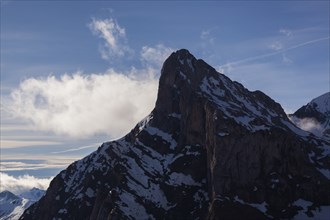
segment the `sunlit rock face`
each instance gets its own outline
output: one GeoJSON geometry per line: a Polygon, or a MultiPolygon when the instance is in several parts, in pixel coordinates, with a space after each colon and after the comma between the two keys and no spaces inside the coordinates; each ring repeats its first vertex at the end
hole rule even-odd
{"type": "Polygon", "coordinates": [[[180,219],[266,219],[273,218],[314,217],[327,214],[330,205],[329,178],[330,159],[328,153],[330,144],[326,140],[298,128],[289,120],[280,105],[260,91],[250,92],[240,84],[219,73],[202,60],[198,60],[187,50],[183,49],[173,53],[165,62],[162,69],[159,85],[158,98],[154,110],[124,137],[118,140],[105,143],[94,153],[72,164],[55,177],[43,198],[24,213],[21,219],[180,219]]]}

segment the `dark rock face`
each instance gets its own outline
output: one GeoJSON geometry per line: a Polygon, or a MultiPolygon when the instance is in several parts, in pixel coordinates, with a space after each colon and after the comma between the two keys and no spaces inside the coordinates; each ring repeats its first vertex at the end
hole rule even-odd
{"type": "Polygon", "coordinates": [[[326,172],[330,169],[329,142],[297,128],[289,120],[280,105],[260,91],[250,92],[240,84],[217,72],[202,60],[198,60],[186,50],[179,50],[171,55],[164,63],[160,80],[158,97],[155,108],[150,115],[140,122],[129,134],[117,141],[105,143],[95,152],[81,160],[74,163],[55,177],[43,198],[24,213],[21,219],[209,219],[252,219],[291,218],[298,214],[312,217],[320,213],[318,207],[324,213],[324,207],[330,205],[329,178],[326,172]],[[302,201],[311,205],[302,206],[302,201]]]}

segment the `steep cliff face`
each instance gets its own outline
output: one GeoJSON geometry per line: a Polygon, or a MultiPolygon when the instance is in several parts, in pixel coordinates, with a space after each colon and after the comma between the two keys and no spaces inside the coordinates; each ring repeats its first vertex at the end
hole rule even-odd
{"type": "Polygon", "coordinates": [[[179,50],[171,55],[164,63],[160,79],[158,97],[154,110],[128,134],[120,140],[105,143],[95,152],[81,160],[74,163],[55,177],[43,198],[24,213],[21,219],[184,219],[256,219],[304,217],[320,215],[330,210],[329,175],[330,162],[329,153],[329,142],[297,128],[288,119],[281,106],[260,91],[250,92],[240,84],[219,73],[202,60],[198,60],[186,50],[179,50]]]}

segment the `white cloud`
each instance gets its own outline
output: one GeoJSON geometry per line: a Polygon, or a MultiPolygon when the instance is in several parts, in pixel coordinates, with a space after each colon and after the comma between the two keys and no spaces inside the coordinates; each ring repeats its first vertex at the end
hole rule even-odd
{"type": "Polygon", "coordinates": [[[75,148],[71,148],[66,150],[51,152],[53,154],[61,154],[65,153],[78,151],[91,148],[94,149],[95,149],[99,146],[101,146],[101,143],[95,143],[90,145],[84,146],[83,146],[75,148]]]}
{"type": "Polygon", "coordinates": [[[298,127],[303,130],[311,132],[317,135],[321,134],[322,132],[322,128],[321,124],[316,121],[315,119],[311,118],[305,118],[301,119],[293,116],[288,118],[298,127]]]}
{"type": "Polygon", "coordinates": [[[168,47],[167,47],[162,44],[159,44],[154,47],[144,46],[143,46],[141,50],[141,61],[148,66],[154,67],[157,68],[161,67],[161,66],[165,60],[171,53],[175,51],[175,49],[168,47]]]}
{"type": "Polygon", "coordinates": [[[280,29],[279,32],[284,35],[288,37],[291,37],[292,35],[292,31],[291,31],[287,29],[280,29]]]}
{"type": "MultiPolygon", "coordinates": [[[[302,43],[298,44],[285,48],[268,53],[260,54],[262,55],[253,56],[238,60],[230,62],[228,62],[225,64],[219,66],[219,68],[222,68],[229,65],[235,65],[235,66],[250,62],[255,61],[269,57],[271,57],[276,55],[281,54],[284,52],[292,50],[306,46],[312,44],[327,40],[329,40],[330,38],[330,37],[322,37],[324,38],[319,38],[312,40],[306,41],[302,43]]],[[[270,44],[270,48],[272,47],[270,44]]],[[[274,48],[275,49],[276,49],[275,45],[274,48]]]]}
{"type": "Polygon", "coordinates": [[[39,141],[21,140],[0,140],[1,146],[1,148],[13,148],[22,147],[39,146],[45,146],[56,145],[60,144],[60,142],[48,141],[39,141]]]}
{"type": "Polygon", "coordinates": [[[62,161],[56,161],[58,162],[50,161],[46,161],[46,160],[41,163],[27,163],[20,161],[2,161],[1,165],[0,166],[1,170],[6,172],[9,171],[19,171],[36,170],[54,168],[65,169],[65,168],[68,164],[68,162],[66,160],[62,161]]]}
{"type": "MultiPolygon", "coordinates": [[[[8,154],[4,155],[0,165],[0,172],[5,172],[16,171],[22,174],[29,173],[29,171],[46,170],[52,169],[61,170],[65,169],[69,165],[74,161],[81,159],[81,155],[75,156],[68,154],[74,150],[69,151],[55,152],[51,152],[47,155],[43,155],[39,153],[23,154],[16,154],[12,155],[8,154]],[[57,154],[61,154],[60,156],[57,154]]],[[[96,146],[92,149],[96,150],[97,148],[96,146]]],[[[78,150],[82,150],[84,149],[76,149],[78,150]]]]}
{"type": "Polygon", "coordinates": [[[15,177],[2,172],[0,172],[0,178],[1,182],[0,187],[0,192],[5,191],[3,190],[8,190],[15,194],[20,194],[29,190],[33,188],[34,187],[45,190],[47,189],[52,178],[37,178],[33,176],[27,175],[26,175],[15,177]]]}
{"type": "Polygon", "coordinates": [[[202,31],[200,37],[201,39],[207,43],[208,43],[212,45],[214,44],[215,40],[215,38],[211,35],[211,31],[209,30],[205,31],[202,31]]]}
{"type": "Polygon", "coordinates": [[[234,64],[230,63],[228,63],[225,65],[217,66],[216,68],[218,72],[222,73],[223,74],[230,74],[235,68],[234,69],[234,64]]]}
{"type": "Polygon", "coordinates": [[[110,69],[104,74],[96,74],[84,75],[78,72],[71,75],[65,74],[58,78],[54,76],[50,76],[46,78],[30,78],[23,81],[18,88],[11,93],[11,100],[7,103],[9,109],[13,116],[31,121],[35,130],[47,131],[51,131],[61,135],[67,135],[73,137],[85,138],[95,134],[108,134],[113,138],[126,134],[140,120],[150,113],[155,103],[158,85],[158,79],[155,74],[153,69],[144,70],[140,70],[133,69],[126,73],[120,73],[110,69]]]}
{"type": "Polygon", "coordinates": [[[218,29],[216,27],[211,29],[205,30],[203,30],[200,35],[201,42],[200,43],[201,51],[203,56],[204,56],[205,58],[206,56],[210,63],[213,60],[216,53],[215,50],[215,41],[216,39],[212,33],[214,29],[218,29]]]}
{"type": "Polygon", "coordinates": [[[282,42],[281,44],[279,41],[275,41],[277,42],[273,42],[269,47],[274,50],[277,51],[284,49],[283,48],[282,42]]]}
{"type": "Polygon", "coordinates": [[[128,46],[127,42],[125,29],[119,26],[119,25],[114,19],[110,18],[111,19],[99,20],[93,19],[91,23],[88,26],[95,36],[96,35],[105,40],[105,42],[100,48],[102,58],[106,60],[110,60],[114,58],[123,57],[126,55],[129,55],[133,53],[133,50],[128,46]]]}
{"type": "Polygon", "coordinates": [[[282,54],[282,59],[283,63],[287,64],[291,64],[294,62],[289,58],[287,57],[285,53],[282,54]]]}

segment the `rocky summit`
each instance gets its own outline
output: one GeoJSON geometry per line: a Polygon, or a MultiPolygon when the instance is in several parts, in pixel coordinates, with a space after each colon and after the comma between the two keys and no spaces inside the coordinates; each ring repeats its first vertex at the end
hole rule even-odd
{"type": "Polygon", "coordinates": [[[288,118],[280,105],[260,91],[252,92],[217,71],[201,59],[196,59],[188,50],[182,49],[171,54],[162,67],[159,85],[158,97],[154,110],[123,138],[102,144],[94,153],[72,164],[53,179],[45,195],[36,203],[24,212],[20,219],[112,219],[238,219],[298,219],[315,218],[322,219],[330,214],[330,174],[330,144],[328,140],[297,128],[288,118]]]}

